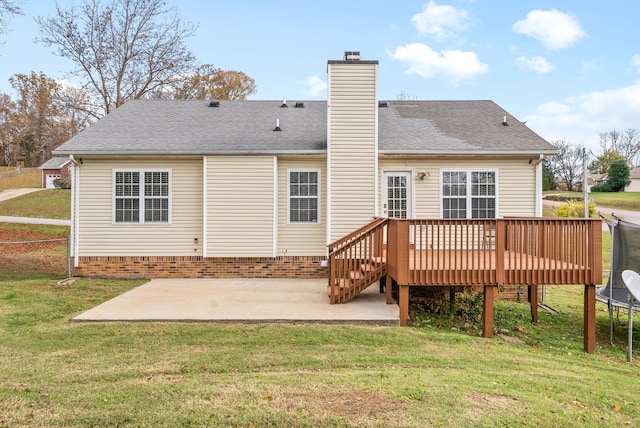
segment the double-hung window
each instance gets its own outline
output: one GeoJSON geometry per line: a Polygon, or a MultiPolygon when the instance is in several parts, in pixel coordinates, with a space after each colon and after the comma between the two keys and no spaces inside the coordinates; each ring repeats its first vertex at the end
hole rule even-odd
{"type": "Polygon", "coordinates": [[[317,170],[288,170],[288,219],[289,223],[320,223],[320,172],[317,170]]]}
{"type": "Polygon", "coordinates": [[[170,223],[170,172],[165,170],[155,171],[141,171],[131,170],[129,171],[114,171],[113,178],[114,209],[113,213],[114,223],[170,223]]]}
{"type": "Polygon", "coordinates": [[[442,218],[495,218],[497,213],[496,176],[496,171],[442,171],[442,218]]]}

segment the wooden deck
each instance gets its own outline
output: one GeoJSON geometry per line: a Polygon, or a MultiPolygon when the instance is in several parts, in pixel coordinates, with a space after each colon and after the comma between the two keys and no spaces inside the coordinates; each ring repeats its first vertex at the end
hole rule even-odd
{"type": "MultiPolygon", "coordinates": [[[[498,219],[379,219],[346,238],[330,246],[330,271],[329,292],[331,303],[345,302],[374,281],[385,275],[399,285],[400,325],[408,325],[409,286],[478,286],[484,289],[483,335],[491,338],[493,333],[493,303],[496,286],[525,285],[530,288],[533,321],[537,322],[537,306],[538,286],[546,284],[584,284],[584,349],[591,354],[595,349],[595,286],[602,283],[602,228],[600,219],[514,218],[498,219]]],[[[387,287],[387,301],[391,303],[391,287],[387,287]]]]}

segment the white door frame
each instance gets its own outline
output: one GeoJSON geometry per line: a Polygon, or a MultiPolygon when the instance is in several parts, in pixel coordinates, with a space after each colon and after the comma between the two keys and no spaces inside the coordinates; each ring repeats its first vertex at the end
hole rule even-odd
{"type": "Polygon", "coordinates": [[[387,218],[388,216],[388,177],[393,176],[397,176],[406,177],[406,198],[407,202],[406,213],[407,218],[415,218],[415,207],[414,200],[415,202],[414,180],[414,171],[410,169],[399,170],[382,170],[382,194],[380,199],[381,205],[381,216],[387,218]]]}

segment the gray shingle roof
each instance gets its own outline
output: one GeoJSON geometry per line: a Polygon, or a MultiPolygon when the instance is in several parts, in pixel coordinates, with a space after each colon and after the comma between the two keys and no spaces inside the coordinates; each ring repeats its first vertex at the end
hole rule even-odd
{"type": "Polygon", "coordinates": [[[40,166],[40,169],[57,169],[63,167],[66,163],[70,162],[70,159],[66,158],[53,157],[45,162],[40,166]]]}
{"type": "MultiPolygon", "coordinates": [[[[295,102],[287,102],[288,108],[281,108],[282,101],[219,101],[219,107],[210,107],[208,101],[174,101],[137,100],[128,102],[55,150],[55,155],[125,154],[182,154],[325,153],[327,144],[327,101],[304,101],[304,108],[294,108],[295,102]],[[282,130],[274,131],[277,119],[282,130]]],[[[491,101],[388,101],[388,107],[379,107],[379,149],[381,153],[453,153],[552,153],[556,150],[547,142],[491,101]],[[505,115],[509,126],[501,125],[505,115]]]]}

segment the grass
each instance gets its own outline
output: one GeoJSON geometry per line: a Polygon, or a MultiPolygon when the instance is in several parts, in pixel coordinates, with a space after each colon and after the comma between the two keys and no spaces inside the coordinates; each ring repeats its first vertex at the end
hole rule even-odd
{"type": "MultiPolygon", "coordinates": [[[[597,206],[612,208],[635,211],[640,211],[640,192],[611,192],[595,193],[591,192],[588,196],[594,200],[597,206]]],[[[544,195],[549,195],[551,194],[566,197],[583,199],[583,192],[572,192],[546,191],[544,195]]]]}
{"type": "Polygon", "coordinates": [[[608,321],[604,307],[598,307],[598,353],[589,356],[582,351],[581,287],[550,288],[547,301],[561,313],[541,312],[539,325],[531,326],[526,305],[498,301],[496,308],[496,327],[505,338],[481,339],[473,328],[469,334],[432,323],[419,328],[385,328],[358,326],[174,323],[68,323],[69,318],[140,283],[136,281],[82,279],[70,286],[58,286],[54,280],[27,279],[4,283],[0,289],[0,386],[0,426],[272,426],[349,427],[449,426],[472,427],[524,426],[603,427],[640,425],[640,396],[632,384],[639,371],[637,363],[626,364],[622,344],[627,336],[625,327],[617,329],[618,345],[608,348],[608,321]]]}
{"type": "Polygon", "coordinates": [[[22,168],[19,173],[14,168],[0,167],[0,191],[17,188],[38,188],[42,186],[42,179],[41,170],[38,168],[22,168]]]}
{"type": "Polygon", "coordinates": [[[30,217],[40,217],[58,219],[70,219],[70,190],[66,189],[45,189],[0,202],[0,215],[7,216],[30,217]]]}

